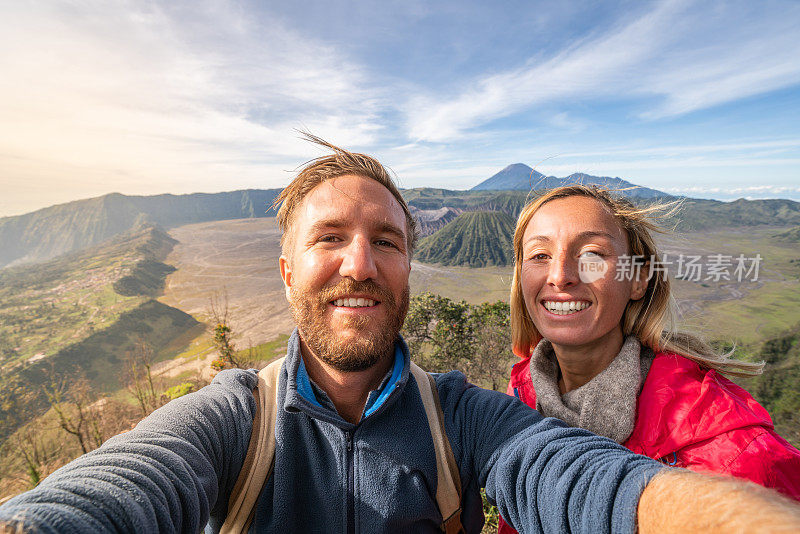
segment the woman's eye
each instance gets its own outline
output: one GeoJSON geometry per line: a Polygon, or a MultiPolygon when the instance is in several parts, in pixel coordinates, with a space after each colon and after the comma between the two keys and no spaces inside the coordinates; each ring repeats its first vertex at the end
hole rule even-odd
{"type": "Polygon", "coordinates": [[[537,253],[530,256],[530,260],[537,261],[542,261],[547,259],[548,257],[549,256],[545,253],[537,253]]]}
{"type": "Polygon", "coordinates": [[[585,251],[581,253],[581,257],[602,257],[601,253],[597,251],[585,251]]]}

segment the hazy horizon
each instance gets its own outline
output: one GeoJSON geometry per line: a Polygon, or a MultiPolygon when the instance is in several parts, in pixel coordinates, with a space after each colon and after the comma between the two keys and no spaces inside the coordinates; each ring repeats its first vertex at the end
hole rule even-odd
{"type": "MultiPolygon", "coordinates": [[[[0,219],[22,215],[55,206],[88,199],[95,198],[117,193],[129,196],[151,196],[164,195],[215,194],[229,192],[246,189],[277,189],[270,187],[249,187],[249,188],[178,192],[169,191],[159,192],[149,194],[145,193],[126,193],[119,191],[110,191],[89,197],[76,198],[42,206],[31,210],[7,214],[0,213],[0,219]]],[[[718,200],[724,202],[732,202],[741,199],[749,200],[778,199],[789,200],[800,202],[800,194],[795,198],[775,196],[754,197],[741,194],[737,196],[733,194],[725,197],[717,197],[688,194],[683,195],[676,193],[671,193],[676,196],[684,196],[697,199],[710,200],[718,200]]],[[[471,188],[441,188],[458,191],[465,191],[471,188]]],[[[414,189],[422,187],[438,188],[435,186],[420,186],[413,188],[400,188],[403,189],[414,189]]],[[[666,192],[668,192],[663,189],[656,186],[650,188],[666,192]]],[[[626,179],[623,176],[618,178],[626,179]]]]}

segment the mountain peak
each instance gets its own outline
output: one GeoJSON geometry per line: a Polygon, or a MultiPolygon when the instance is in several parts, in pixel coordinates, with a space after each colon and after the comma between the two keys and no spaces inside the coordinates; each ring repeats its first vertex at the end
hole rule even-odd
{"type": "Polygon", "coordinates": [[[505,167],[500,173],[511,172],[519,172],[521,171],[530,173],[533,169],[529,166],[523,163],[514,163],[505,167]]]}
{"type": "Polygon", "coordinates": [[[472,190],[510,190],[521,189],[520,184],[527,184],[525,188],[529,188],[543,177],[543,175],[524,163],[514,163],[506,167],[485,181],[472,188],[472,190]]]}
{"type": "Polygon", "coordinates": [[[471,190],[536,190],[540,191],[573,184],[594,185],[616,191],[623,191],[626,196],[645,198],[670,197],[665,193],[644,187],[637,186],[620,178],[600,177],[578,172],[572,174],[564,178],[560,178],[553,176],[546,176],[541,173],[522,163],[513,163],[478,185],[474,186],[471,190]]]}

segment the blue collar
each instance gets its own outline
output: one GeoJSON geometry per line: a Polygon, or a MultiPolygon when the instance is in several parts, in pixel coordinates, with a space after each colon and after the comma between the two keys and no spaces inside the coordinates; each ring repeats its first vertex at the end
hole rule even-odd
{"type": "MultiPolygon", "coordinates": [[[[393,368],[388,381],[384,380],[385,384],[376,397],[373,391],[368,397],[367,404],[362,419],[367,417],[376,411],[386,400],[394,390],[402,374],[405,362],[404,356],[399,344],[395,344],[395,355],[393,368]]],[[[297,392],[307,401],[319,407],[323,407],[314,393],[303,359],[301,355],[296,377],[297,392]]]]}

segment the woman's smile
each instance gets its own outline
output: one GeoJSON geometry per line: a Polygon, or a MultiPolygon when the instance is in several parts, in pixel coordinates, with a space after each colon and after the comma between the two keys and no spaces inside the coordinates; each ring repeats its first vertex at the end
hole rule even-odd
{"type": "Polygon", "coordinates": [[[551,300],[542,300],[542,306],[549,312],[558,316],[570,316],[575,315],[591,306],[591,302],[584,300],[571,300],[567,301],[551,300]]]}

